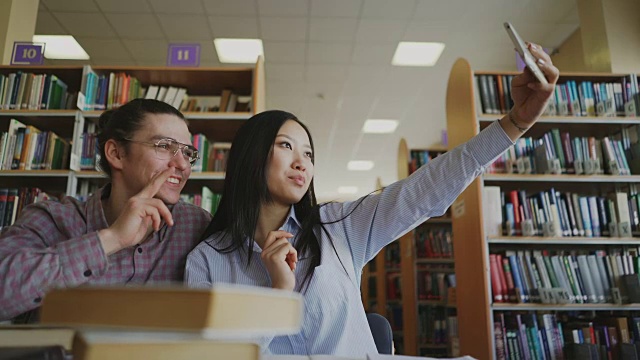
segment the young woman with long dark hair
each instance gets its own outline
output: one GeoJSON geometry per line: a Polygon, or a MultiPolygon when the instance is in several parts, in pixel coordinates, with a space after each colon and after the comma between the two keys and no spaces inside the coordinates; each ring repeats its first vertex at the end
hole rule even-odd
{"type": "Polygon", "coordinates": [[[541,116],[552,93],[559,74],[549,58],[538,46],[530,46],[550,84],[540,84],[528,70],[513,79],[512,96],[515,104],[510,113],[492,124],[466,143],[431,161],[407,178],[390,185],[378,194],[365,196],[353,202],[317,204],[313,187],[314,162],[312,137],[307,128],[292,114],[282,111],[268,111],[254,116],[239,130],[230,151],[221,203],[200,244],[188,257],[185,277],[188,285],[196,287],[210,287],[216,283],[235,283],[298,291],[305,296],[305,312],[301,332],[294,335],[273,337],[262,341],[265,351],[282,354],[330,354],[358,357],[377,352],[360,297],[361,270],[382,248],[430,217],[442,215],[464,189],[498,156],[510,147],[541,116]]]}

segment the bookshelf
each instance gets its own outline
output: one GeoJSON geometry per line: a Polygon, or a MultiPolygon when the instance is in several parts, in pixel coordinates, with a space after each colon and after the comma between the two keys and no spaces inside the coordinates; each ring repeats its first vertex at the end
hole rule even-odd
{"type": "MultiPolygon", "coordinates": [[[[455,291],[442,290],[438,285],[438,277],[446,290],[444,277],[449,274],[454,274],[454,263],[452,254],[425,254],[426,245],[425,238],[429,239],[434,243],[444,241],[445,235],[450,234],[451,222],[450,217],[446,216],[430,219],[414,230],[409,232],[381,250],[376,257],[364,268],[361,289],[365,310],[383,314],[392,325],[397,354],[410,355],[450,356],[456,353],[445,330],[448,315],[455,316],[455,291]],[[424,284],[432,284],[436,288],[432,293],[424,284]],[[437,319],[429,315],[439,315],[437,319]]],[[[420,165],[415,154],[424,153],[423,162],[445,152],[445,148],[419,149],[409,149],[405,140],[401,139],[398,149],[398,179],[405,178],[420,165]]],[[[383,188],[379,177],[376,183],[377,190],[383,188]]],[[[429,245],[429,251],[433,250],[429,245]]]]}
{"type": "MultiPolygon", "coordinates": [[[[457,356],[457,338],[448,332],[454,328],[452,322],[456,319],[455,288],[449,286],[450,277],[455,277],[454,260],[451,244],[451,219],[448,212],[444,216],[428,220],[400,238],[400,263],[402,275],[401,290],[402,288],[403,326],[405,335],[404,344],[407,354],[436,357],[444,356],[448,357],[457,356]]],[[[404,179],[431,159],[446,152],[445,147],[433,147],[425,149],[410,148],[405,139],[401,139],[398,146],[398,179],[404,179]]]]}
{"type": "MultiPolygon", "coordinates": [[[[392,327],[394,344],[395,348],[397,354],[412,354],[405,351],[404,339],[407,335],[403,323],[402,309],[404,305],[403,301],[404,295],[401,291],[401,288],[396,288],[393,295],[388,281],[395,281],[397,285],[401,283],[402,273],[401,265],[399,255],[399,241],[396,241],[384,248],[364,267],[361,282],[361,291],[363,304],[366,312],[371,312],[383,315],[390,323],[392,327]]],[[[379,192],[385,188],[379,176],[375,183],[375,187],[379,192]]]]}
{"type": "MultiPolygon", "coordinates": [[[[569,165],[569,161],[579,162],[577,151],[565,159],[567,165],[560,171],[542,174],[521,174],[521,168],[509,173],[508,169],[512,169],[507,160],[505,167],[507,173],[486,173],[471,183],[452,205],[452,226],[455,237],[454,246],[457,283],[457,301],[459,320],[460,352],[480,359],[491,359],[500,358],[499,353],[508,346],[519,343],[509,343],[505,319],[512,318],[522,319],[527,330],[530,325],[526,320],[538,318],[553,322],[568,318],[577,313],[592,316],[593,323],[587,327],[596,328],[596,334],[604,327],[598,314],[609,314],[610,320],[627,322],[625,317],[640,309],[640,304],[615,301],[615,290],[611,290],[611,294],[604,292],[605,298],[613,301],[586,301],[579,303],[575,299],[561,303],[555,296],[542,303],[538,299],[523,301],[518,285],[508,285],[517,288],[511,302],[502,302],[496,296],[498,284],[492,284],[492,276],[499,280],[501,270],[494,270],[494,260],[499,255],[522,253],[532,261],[534,265],[517,263],[516,272],[522,272],[522,289],[529,289],[527,295],[543,296],[548,289],[534,285],[540,279],[534,279],[534,273],[547,271],[544,263],[540,269],[535,263],[535,257],[526,254],[545,254],[539,258],[560,258],[559,268],[551,268],[559,282],[572,278],[572,266],[576,277],[564,284],[571,284],[573,291],[591,297],[591,291],[586,291],[587,281],[606,289],[605,284],[624,293],[623,287],[618,285],[624,274],[637,274],[634,254],[640,242],[637,231],[637,222],[633,218],[634,186],[640,179],[635,171],[630,171],[629,166],[623,165],[628,160],[631,170],[637,159],[632,154],[634,143],[624,147],[612,157],[606,150],[604,137],[616,140],[616,134],[623,134],[640,123],[640,118],[628,109],[635,98],[631,91],[623,105],[616,97],[617,106],[613,106],[605,99],[600,103],[588,104],[589,92],[580,87],[583,83],[603,83],[624,84],[627,79],[634,81],[634,74],[616,74],[562,73],[558,82],[559,87],[570,87],[572,81],[579,84],[580,91],[568,97],[569,101],[562,101],[563,97],[554,97],[556,108],[551,108],[524,136],[539,139],[554,129],[562,133],[568,132],[572,138],[592,137],[600,150],[593,148],[593,153],[599,155],[593,160],[602,163],[601,169],[589,175],[579,174],[577,165],[569,165]],[[602,205],[606,212],[593,214],[587,211],[584,225],[587,232],[587,221],[592,222],[597,218],[612,221],[611,214],[619,213],[623,203],[631,213],[631,232],[617,236],[613,232],[623,224],[607,229],[604,225],[595,235],[595,225],[588,225],[594,232],[593,236],[576,236],[575,230],[571,234],[571,228],[582,231],[582,218],[572,215],[585,214],[582,202],[576,207],[572,206],[571,197],[566,198],[558,197],[557,207],[559,214],[549,222],[562,224],[562,231],[568,231],[568,235],[547,232],[542,236],[545,225],[534,220],[534,236],[506,235],[511,229],[508,205],[513,203],[508,194],[513,191],[525,191],[523,208],[535,202],[535,197],[551,188],[562,194],[570,193],[579,194],[580,198],[603,198],[604,205],[609,200],[613,201],[613,207],[602,205]],[[613,260],[616,256],[630,259],[629,268],[620,273],[607,268],[608,258],[613,260]],[[572,258],[579,258],[583,254],[588,257],[594,256],[599,266],[576,266],[570,263],[572,258]],[[594,273],[593,280],[586,280],[594,272],[604,263],[604,275],[599,286],[594,273]],[[495,211],[487,211],[487,205],[492,202],[502,209],[502,218],[496,222],[495,211]],[[626,166],[628,174],[613,175],[617,167],[610,165],[611,160],[621,166],[626,166]],[[500,197],[491,197],[489,187],[499,187],[501,192],[508,193],[500,197]],[[593,106],[601,115],[605,109],[608,116],[597,116],[590,113],[593,106]],[[629,200],[620,202],[615,196],[623,192],[629,200]],[[567,107],[573,107],[569,115],[556,115],[565,112],[567,107]],[[571,264],[563,268],[562,260],[571,264]],[[495,226],[497,222],[501,223],[498,230],[495,226]],[[621,255],[616,255],[616,251],[623,251],[621,255]]],[[[481,76],[492,77],[497,83],[518,73],[512,72],[484,72],[474,71],[466,60],[458,59],[451,69],[448,82],[446,111],[450,146],[459,146],[501,117],[505,109],[509,108],[507,99],[499,100],[502,95],[509,94],[504,86],[496,85],[495,102],[502,105],[502,111],[486,114],[486,99],[481,97],[486,93],[481,76]]],[[[572,344],[573,340],[564,335],[563,358],[573,358],[581,346],[572,344]]],[[[567,145],[559,143],[560,151],[556,158],[571,152],[573,143],[573,138],[567,145]]],[[[548,157],[535,161],[531,152],[526,153],[538,169],[545,168],[548,157]]],[[[608,347],[596,351],[619,352],[623,342],[619,339],[618,348],[608,347]]],[[[564,324],[571,330],[575,324],[574,320],[568,321],[564,324]]],[[[612,326],[608,329],[621,331],[623,325],[612,326]]],[[[629,329],[638,325],[629,318],[629,329]]],[[[586,159],[591,159],[591,146],[586,153],[586,159]]],[[[500,269],[499,259],[495,261],[495,269],[500,269]]],[[[544,219],[544,211],[536,213],[544,219]]],[[[542,143],[543,148],[552,142],[542,143]]],[[[565,292],[572,296],[570,288],[565,292]]],[[[519,231],[526,231],[522,226],[519,231]]]]}
{"type": "MultiPolygon", "coordinates": [[[[107,106],[106,99],[111,96],[107,91],[114,84],[114,98],[119,86],[124,90],[127,85],[118,85],[112,74],[121,74],[125,77],[138,80],[130,83],[148,90],[152,87],[184,89],[186,97],[175,96],[174,103],[183,104],[188,100],[219,103],[224,90],[231,89],[239,104],[240,100],[251,103],[251,108],[234,107],[240,111],[228,111],[233,105],[219,111],[210,111],[211,107],[202,107],[203,111],[183,111],[192,134],[204,134],[209,143],[230,143],[243,122],[255,114],[265,109],[265,83],[264,58],[259,58],[254,66],[209,68],[150,67],[93,66],[0,66],[0,75],[4,75],[5,83],[0,85],[0,132],[8,131],[12,119],[42,131],[53,132],[70,143],[70,153],[66,162],[60,170],[0,170],[0,188],[38,187],[56,197],[66,195],[72,196],[81,195],[83,184],[89,184],[92,189],[107,182],[105,175],[94,168],[85,169],[78,166],[83,150],[81,146],[83,133],[94,131],[99,117],[107,106]],[[10,100],[6,98],[9,74],[33,74],[32,91],[27,97],[28,88],[26,84],[22,104],[9,108],[10,100]],[[45,92],[47,88],[44,79],[52,79],[54,75],[65,86],[60,105],[64,105],[65,109],[44,109],[45,92]],[[93,97],[93,103],[88,97],[89,73],[95,74],[102,81],[97,84],[98,94],[93,97]],[[100,90],[105,98],[102,106],[94,105],[99,103],[100,90]],[[42,79],[42,85],[38,85],[38,75],[48,75],[42,79]],[[33,97],[40,90],[40,96],[33,97]]],[[[221,192],[225,172],[201,171],[192,173],[182,193],[199,193],[204,185],[214,192],[221,192]]],[[[138,96],[130,87],[128,101],[138,96]]]]}

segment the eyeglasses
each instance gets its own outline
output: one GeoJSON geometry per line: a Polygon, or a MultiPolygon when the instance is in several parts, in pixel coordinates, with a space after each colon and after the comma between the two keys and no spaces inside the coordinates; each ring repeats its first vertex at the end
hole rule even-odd
{"type": "Polygon", "coordinates": [[[192,165],[199,159],[199,153],[197,149],[191,145],[181,143],[171,139],[161,139],[155,142],[138,141],[124,138],[123,140],[131,142],[154,146],[157,157],[162,160],[168,160],[175,156],[180,150],[187,161],[192,165]]]}

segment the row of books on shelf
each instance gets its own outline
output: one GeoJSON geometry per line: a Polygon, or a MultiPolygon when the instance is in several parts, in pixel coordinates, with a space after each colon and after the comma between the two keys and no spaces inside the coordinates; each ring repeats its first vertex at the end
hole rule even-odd
{"type": "Polygon", "coordinates": [[[78,106],[83,110],[107,110],[116,108],[136,98],[155,99],[166,103],[182,111],[190,112],[194,111],[207,112],[221,112],[250,111],[250,100],[243,100],[231,89],[224,89],[219,96],[200,96],[190,97],[186,88],[177,86],[168,86],[149,84],[145,87],[138,79],[125,72],[109,73],[96,72],[88,65],[84,65],[83,70],[83,75],[81,87],[81,92],[84,96],[84,101],[78,106]]]}
{"type": "Polygon", "coordinates": [[[178,108],[183,98],[179,98],[178,106],[173,105],[177,92],[173,92],[171,98],[163,96],[157,99],[157,86],[156,93],[152,98],[151,86],[147,89],[142,87],[142,85],[138,79],[123,72],[117,73],[111,72],[107,74],[98,74],[92,70],[91,66],[85,65],[83,69],[82,81],[80,90],[84,97],[78,104],[81,110],[91,111],[92,110],[107,110],[116,108],[134,99],[145,97],[164,101],[173,106],[178,108]]]}
{"type": "Polygon", "coordinates": [[[30,204],[46,200],[53,199],[50,195],[38,188],[0,188],[0,229],[12,225],[20,214],[23,208],[30,204]]]}
{"type": "Polygon", "coordinates": [[[640,231],[640,198],[634,184],[629,184],[629,192],[617,191],[606,196],[580,195],[576,193],[557,191],[553,188],[532,194],[522,190],[501,191],[499,186],[486,186],[483,190],[483,211],[487,235],[564,237],[631,237],[634,231],[640,231]]]}
{"type": "Polygon", "coordinates": [[[551,174],[599,174],[606,173],[614,175],[627,175],[640,173],[640,125],[634,125],[623,129],[618,133],[598,139],[594,136],[586,137],[573,137],[567,132],[561,132],[556,128],[550,130],[538,139],[527,137],[518,139],[515,145],[496,159],[492,165],[487,169],[488,173],[551,174]]]}
{"type": "Polygon", "coordinates": [[[482,112],[486,114],[498,114],[505,113],[513,107],[513,101],[510,94],[511,92],[511,83],[515,75],[475,75],[476,85],[476,89],[475,93],[477,98],[481,105],[482,112]]]}
{"type": "Polygon", "coordinates": [[[608,360],[612,359],[635,360],[640,356],[640,317],[633,314],[627,315],[621,314],[597,315],[577,313],[549,314],[523,312],[525,313],[497,313],[494,319],[494,331],[496,355],[497,359],[514,360],[537,359],[554,359],[558,360],[571,359],[608,360]]]}
{"type": "MultiPolygon", "coordinates": [[[[449,268],[440,267],[436,267],[432,269],[419,268],[416,273],[417,293],[416,295],[418,300],[436,301],[446,305],[450,288],[455,288],[456,284],[455,275],[449,268]]],[[[397,301],[402,299],[402,275],[398,272],[391,272],[386,275],[386,290],[387,300],[397,301]]],[[[370,278],[370,282],[369,295],[373,297],[376,292],[375,278],[370,278]]]]}
{"type": "MultiPolygon", "coordinates": [[[[550,116],[558,115],[563,116],[640,116],[640,96],[636,74],[631,74],[627,76],[621,76],[618,81],[608,82],[596,82],[588,80],[581,81],[569,80],[563,81],[562,78],[555,88],[554,95],[550,101],[546,114],[550,116]]],[[[513,106],[511,98],[511,87],[512,75],[476,75],[477,98],[484,114],[499,114],[508,112],[513,106]]]]}
{"type": "Polygon", "coordinates": [[[418,308],[418,340],[420,344],[443,345],[448,344],[450,339],[458,336],[457,329],[457,316],[449,314],[448,309],[443,307],[420,305],[418,308]]]}
{"type": "Polygon", "coordinates": [[[21,110],[25,109],[32,110],[57,109],[63,109],[72,108],[76,99],[76,95],[69,92],[67,84],[61,79],[55,75],[51,74],[37,74],[18,71],[7,75],[0,74],[0,110],[21,110]]]}
{"type": "Polygon", "coordinates": [[[632,253],[615,250],[598,250],[589,252],[579,250],[559,251],[537,250],[508,250],[503,253],[493,253],[489,255],[492,294],[494,303],[510,302],[521,303],[563,303],[576,304],[599,303],[640,303],[640,287],[638,273],[638,257],[636,248],[632,253]]]}
{"type": "MultiPolygon", "coordinates": [[[[414,232],[415,245],[417,260],[424,259],[453,259],[453,253],[452,232],[450,227],[442,227],[420,226],[414,232]]],[[[401,261],[400,243],[397,241],[388,245],[385,249],[385,267],[388,269],[399,269],[401,261]]],[[[371,266],[369,271],[376,271],[371,266]]]]}
{"type": "Polygon", "coordinates": [[[416,273],[417,291],[417,296],[418,300],[440,301],[444,303],[448,303],[449,288],[455,288],[456,285],[455,274],[449,272],[445,273],[436,271],[438,269],[428,270],[419,269],[416,273]]]}
{"type": "Polygon", "coordinates": [[[418,259],[441,258],[453,258],[453,244],[452,239],[453,237],[451,227],[420,226],[414,230],[416,255],[418,259]]]}
{"type": "Polygon", "coordinates": [[[426,164],[432,159],[436,157],[445,153],[446,151],[417,150],[410,150],[409,169],[409,174],[411,174],[417,170],[417,169],[426,164]]]}
{"type": "Polygon", "coordinates": [[[200,194],[181,194],[180,198],[184,202],[198,206],[208,211],[212,214],[216,213],[222,194],[212,192],[207,186],[203,186],[200,194]]]}
{"type": "Polygon", "coordinates": [[[93,132],[85,132],[81,134],[80,141],[81,151],[80,162],[79,166],[80,170],[97,170],[100,159],[99,147],[98,142],[98,138],[96,133],[92,131],[93,132]]]}
{"type": "Polygon", "coordinates": [[[35,127],[30,125],[26,125],[15,119],[11,119],[8,132],[0,132],[0,170],[51,170],[64,169],[68,168],[71,146],[69,142],[65,139],[60,137],[52,131],[42,131],[35,127]]]}
{"type": "Polygon", "coordinates": [[[0,110],[22,110],[79,109],[87,111],[114,109],[132,100],[138,98],[156,99],[165,102],[182,111],[219,112],[246,112],[251,111],[251,98],[239,96],[233,89],[224,89],[222,93],[209,96],[189,96],[187,88],[176,86],[168,86],[149,84],[142,84],[140,80],[124,72],[96,72],[88,65],[84,65],[80,93],[70,91],[66,82],[54,74],[38,74],[30,72],[18,71],[7,74],[0,74],[0,110]]]}
{"type": "Polygon", "coordinates": [[[226,164],[231,146],[231,143],[225,142],[215,142],[211,143],[204,134],[199,133],[192,135],[192,143],[199,151],[199,158],[192,167],[192,172],[202,172],[207,171],[224,172],[226,168],[226,164]]]}

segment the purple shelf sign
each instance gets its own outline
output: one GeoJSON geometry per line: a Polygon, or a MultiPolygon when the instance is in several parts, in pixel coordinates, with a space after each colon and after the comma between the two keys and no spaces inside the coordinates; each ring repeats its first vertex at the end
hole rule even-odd
{"type": "Polygon", "coordinates": [[[22,42],[14,42],[14,45],[11,60],[11,65],[42,65],[44,61],[44,55],[45,45],[44,43],[22,42]]]}
{"type": "Polygon", "coordinates": [[[169,44],[167,60],[167,66],[174,66],[195,67],[199,67],[200,57],[200,44],[169,44]]]}

